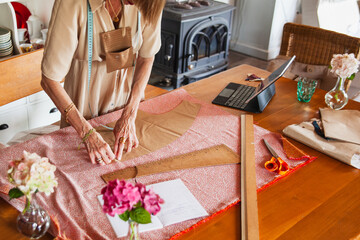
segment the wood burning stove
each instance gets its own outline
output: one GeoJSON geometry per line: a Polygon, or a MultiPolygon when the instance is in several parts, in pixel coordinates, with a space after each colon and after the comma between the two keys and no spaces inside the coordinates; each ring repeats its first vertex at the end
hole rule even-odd
{"type": "Polygon", "coordinates": [[[215,1],[205,0],[200,1],[182,2],[167,2],[163,12],[161,31],[161,37],[162,45],[159,53],[155,56],[154,67],[154,72],[171,80],[173,87],[177,88],[181,86],[201,79],[226,69],[228,65],[228,52],[231,33],[231,25],[233,6],[215,1]]]}

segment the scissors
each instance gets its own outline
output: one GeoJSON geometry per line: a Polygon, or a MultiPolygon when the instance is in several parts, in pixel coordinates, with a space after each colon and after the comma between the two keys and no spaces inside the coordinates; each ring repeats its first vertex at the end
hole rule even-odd
{"type": "Polygon", "coordinates": [[[281,159],[268,142],[264,139],[263,140],[264,142],[269,151],[272,155],[272,157],[269,161],[265,162],[265,167],[268,171],[275,172],[281,175],[284,175],[290,170],[288,164],[284,161],[281,159]]]}

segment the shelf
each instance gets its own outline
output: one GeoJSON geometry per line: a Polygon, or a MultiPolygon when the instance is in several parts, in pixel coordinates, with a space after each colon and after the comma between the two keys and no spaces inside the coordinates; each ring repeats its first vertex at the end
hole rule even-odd
{"type": "Polygon", "coordinates": [[[11,1],[0,0],[0,27],[3,27],[8,29],[11,30],[12,39],[13,45],[14,51],[13,49],[13,54],[16,55],[20,53],[19,40],[18,42],[17,30],[16,15],[13,7],[10,2],[11,1]]]}

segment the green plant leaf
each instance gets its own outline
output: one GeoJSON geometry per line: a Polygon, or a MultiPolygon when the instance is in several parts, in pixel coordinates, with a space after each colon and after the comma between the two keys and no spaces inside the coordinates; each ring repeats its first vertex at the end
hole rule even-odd
{"type": "Polygon", "coordinates": [[[10,189],[9,193],[8,194],[10,198],[9,200],[16,198],[22,197],[24,194],[20,189],[15,187],[15,188],[10,189]]]}
{"type": "Polygon", "coordinates": [[[353,80],[355,77],[355,73],[354,73],[349,77],[346,79],[353,80]]]}
{"type": "Polygon", "coordinates": [[[119,215],[120,219],[126,222],[126,220],[127,222],[130,216],[129,211],[128,210],[123,213],[124,214],[119,215]]]}
{"type": "Polygon", "coordinates": [[[139,207],[134,209],[130,212],[130,216],[131,220],[132,220],[138,223],[143,224],[151,223],[151,217],[149,212],[147,211],[142,207],[139,207]]]}
{"type": "Polygon", "coordinates": [[[135,206],[134,204],[134,208],[142,207],[141,206],[142,204],[140,200],[135,206]]]}

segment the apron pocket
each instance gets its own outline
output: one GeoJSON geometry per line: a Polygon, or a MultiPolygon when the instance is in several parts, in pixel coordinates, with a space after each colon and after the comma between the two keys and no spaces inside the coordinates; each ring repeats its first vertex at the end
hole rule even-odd
{"type": "Polygon", "coordinates": [[[107,52],[106,55],[106,59],[107,73],[113,72],[113,71],[131,67],[135,66],[134,65],[134,60],[133,47],[129,47],[121,51],[111,52],[107,52]]]}

